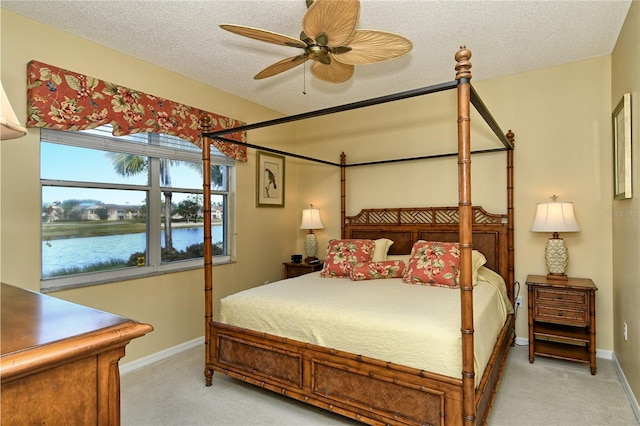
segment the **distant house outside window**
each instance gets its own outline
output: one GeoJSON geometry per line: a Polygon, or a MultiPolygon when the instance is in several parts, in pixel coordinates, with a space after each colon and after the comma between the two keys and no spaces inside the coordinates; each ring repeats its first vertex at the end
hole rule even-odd
{"type": "MultiPolygon", "coordinates": [[[[141,133],[118,137],[112,136],[110,125],[90,130],[71,132],[41,129],[41,290],[46,292],[199,267],[203,266],[203,220],[202,162],[200,148],[187,141],[165,134],[141,133]]],[[[211,208],[214,263],[230,260],[231,243],[228,230],[233,219],[233,207],[230,202],[229,182],[235,170],[235,162],[216,151],[211,152],[212,197],[211,208]]]]}

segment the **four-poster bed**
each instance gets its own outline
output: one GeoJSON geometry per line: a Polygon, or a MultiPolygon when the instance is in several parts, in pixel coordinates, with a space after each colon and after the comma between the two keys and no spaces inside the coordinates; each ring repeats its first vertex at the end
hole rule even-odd
{"type": "MultiPolygon", "coordinates": [[[[513,304],[513,133],[504,134],[470,84],[471,52],[463,47],[456,54],[456,81],[342,106],[235,128],[227,131],[239,132],[456,88],[458,103],[458,152],[447,155],[458,155],[459,207],[440,207],[367,209],[354,216],[346,216],[346,168],[365,164],[347,164],[343,153],[339,164],[241,143],[240,144],[308,160],[339,166],[341,170],[341,238],[367,240],[388,238],[394,241],[388,253],[407,255],[417,241],[458,242],[460,255],[459,313],[457,338],[461,343],[461,374],[445,374],[349,351],[254,329],[213,321],[213,294],[210,225],[206,222],[210,217],[209,139],[239,143],[224,138],[225,131],[209,132],[203,119],[203,152],[205,224],[205,315],[206,385],[211,385],[214,370],[331,411],[369,424],[473,424],[485,422],[509,348],[514,338],[514,317],[512,311],[506,311],[496,332],[495,344],[488,352],[486,363],[479,368],[475,365],[474,328],[474,291],[477,269],[472,263],[473,249],[479,250],[486,258],[486,266],[502,277],[507,298],[513,304]],[[482,152],[507,151],[507,214],[488,214],[482,208],[471,205],[470,180],[470,107],[472,103],[505,147],[482,152]],[[476,378],[476,370],[484,372],[476,378]]],[[[458,291],[443,289],[450,296],[458,291]]],[[[422,340],[414,342],[416,348],[421,347],[422,340]]]]}

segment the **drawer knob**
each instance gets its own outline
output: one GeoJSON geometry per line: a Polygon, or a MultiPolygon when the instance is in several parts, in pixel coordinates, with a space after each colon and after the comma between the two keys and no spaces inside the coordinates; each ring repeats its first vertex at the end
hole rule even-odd
{"type": "Polygon", "coordinates": [[[562,295],[558,295],[557,298],[559,300],[563,300],[563,296],[562,295]]]}
{"type": "Polygon", "coordinates": [[[560,317],[564,314],[563,313],[562,311],[558,311],[557,316],[561,316],[560,317]]]}

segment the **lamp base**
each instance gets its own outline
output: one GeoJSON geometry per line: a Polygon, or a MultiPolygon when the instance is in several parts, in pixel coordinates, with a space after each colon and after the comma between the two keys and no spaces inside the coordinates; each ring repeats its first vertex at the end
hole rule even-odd
{"type": "Polygon", "coordinates": [[[553,238],[549,238],[545,250],[545,259],[548,272],[548,276],[564,276],[567,268],[569,259],[568,251],[563,239],[557,237],[555,233],[553,238]]]}
{"type": "Polygon", "coordinates": [[[305,262],[316,259],[317,251],[317,241],[313,230],[309,230],[309,234],[306,234],[305,245],[305,249],[306,255],[305,262]]]}
{"type": "Polygon", "coordinates": [[[567,275],[563,274],[558,274],[548,273],[546,279],[547,277],[547,282],[551,283],[552,282],[564,283],[568,281],[568,279],[567,275]]]}

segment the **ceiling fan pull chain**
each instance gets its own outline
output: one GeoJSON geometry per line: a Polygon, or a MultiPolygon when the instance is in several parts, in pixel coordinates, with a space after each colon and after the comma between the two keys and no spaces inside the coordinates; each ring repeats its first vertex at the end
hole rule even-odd
{"type": "Polygon", "coordinates": [[[303,92],[302,90],[303,95],[306,95],[306,61],[303,65],[303,92]]]}

